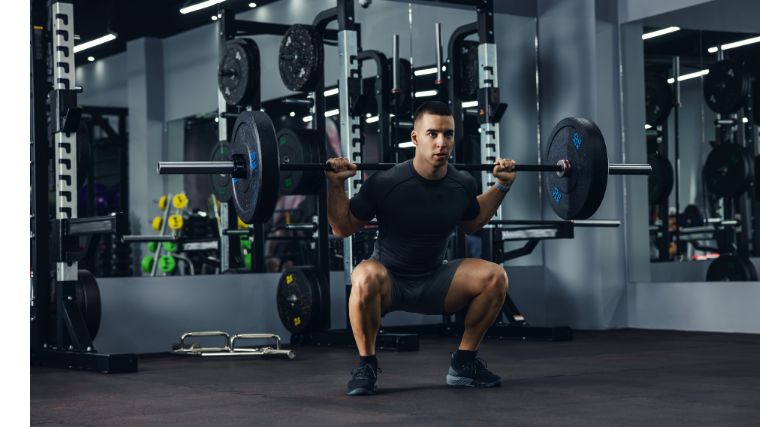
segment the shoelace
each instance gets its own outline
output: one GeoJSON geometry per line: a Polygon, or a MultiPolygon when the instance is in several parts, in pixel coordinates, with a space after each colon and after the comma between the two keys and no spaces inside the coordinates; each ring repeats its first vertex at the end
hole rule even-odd
{"type": "Polygon", "coordinates": [[[378,366],[377,371],[377,373],[375,372],[371,365],[367,364],[362,366],[355,370],[351,371],[352,376],[357,379],[366,379],[372,377],[377,377],[377,374],[378,373],[382,373],[382,371],[378,366]]]}

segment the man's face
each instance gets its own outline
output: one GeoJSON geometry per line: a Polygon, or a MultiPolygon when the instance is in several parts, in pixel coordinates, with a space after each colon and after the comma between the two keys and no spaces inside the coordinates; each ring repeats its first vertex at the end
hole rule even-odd
{"type": "Polygon", "coordinates": [[[452,152],[454,144],[454,121],[452,116],[443,116],[426,113],[418,119],[412,132],[412,140],[416,146],[415,158],[432,166],[437,167],[445,165],[452,152]]]}

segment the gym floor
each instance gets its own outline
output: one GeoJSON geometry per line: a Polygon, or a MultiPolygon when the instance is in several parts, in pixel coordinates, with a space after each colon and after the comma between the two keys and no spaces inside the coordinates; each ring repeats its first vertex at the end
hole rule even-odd
{"type": "Polygon", "coordinates": [[[351,349],[298,347],[296,360],[231,360],[167,357],[140,358],[138,373],[109,375],[38,367],[31,368],[31,425],[103,426],[240,425],[439,425],[638,426],[642,425],[735,426],[757,426],[760,422],[760,335],[628,330],[596,332],[575,332],[573,342],[531,342],[486,340],[479,354],[487,360],[489,368],[504,378],[503,386],[495,389],[450,389],[444,384],[449,354],[458,344],[454,337],[422,337],[419,352],[379,352],[381,370],[378,396],[346,397],[345,385],[358,359],[351,349]]]}

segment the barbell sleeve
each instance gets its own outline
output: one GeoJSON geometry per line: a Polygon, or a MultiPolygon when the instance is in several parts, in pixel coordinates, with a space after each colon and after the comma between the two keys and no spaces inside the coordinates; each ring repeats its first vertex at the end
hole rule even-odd
{"type": "Polygon", "coordinates": [[[652,173],[652,169],[651,165],[647,164],[609,164],[609,175],[649,175],[652,173]]]}

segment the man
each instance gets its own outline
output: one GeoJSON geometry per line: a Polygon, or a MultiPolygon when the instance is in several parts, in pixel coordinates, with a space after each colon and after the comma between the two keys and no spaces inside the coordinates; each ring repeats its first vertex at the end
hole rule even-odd
{"type": "Polygon", "coordinates": [[[354,268],[349,303],[349,317],[360,356],[360,367],[354,371],[348,385],[348,395],[374,394],[379,364],[375,355],[375,341],[382,316],[390,311],[402,310],[427,314],[452,314],[468,306],[463,335],[457,351],[453,353],[446,381],[450,386],[497,387],[502,379],[489,371],[482,360],[476,357],[480,342],[500,312],[509,282],[502,266],[484,260],[468,258],[444,262],[447,240],[457,225],[466,233],[476,232],[491,219],[516,177],[513,160],[497,159],[493,171],[497,183],[480,196],[476,194],[476,183],[470,174],[457,170],[447,162],[454,145],[454,119],[446,104],[434,100],[422,105],[416,110],[411,138],[416,147],[414,158],[385,171],[378,172],[365,181],[359,193],[349,201],[344,190],[344,181],[356,173],[356,167],[345,158],[333,158],[328,161],[334,171],[326,172],[328,184],[328,218],[334,234],[343,237],[353,234],[376,216],[378,224],[378,236],[372,256],[354,268]]]}

